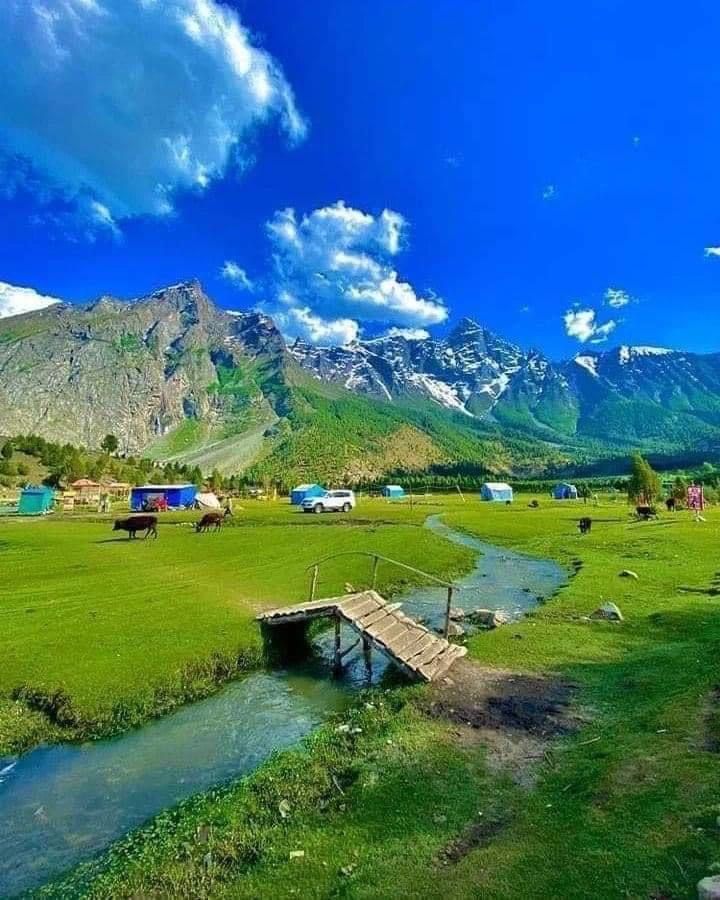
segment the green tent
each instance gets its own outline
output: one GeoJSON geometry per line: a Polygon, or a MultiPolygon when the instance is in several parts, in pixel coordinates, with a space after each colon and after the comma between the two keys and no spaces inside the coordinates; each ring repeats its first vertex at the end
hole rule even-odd
{"type": "Polygon", "coordinates": [[[54,499],[54,493],[52,489],[48,487],[42,486],[36,487],[32,486],[23,489],[21,493],[17,511],[21,515],[42,515],[51,511],[52,506],[54,499]]]}

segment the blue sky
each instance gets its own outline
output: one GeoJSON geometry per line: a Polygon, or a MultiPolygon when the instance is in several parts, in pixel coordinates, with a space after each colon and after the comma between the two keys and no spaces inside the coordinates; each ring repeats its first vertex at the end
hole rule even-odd
{"type": "Polygon", "coordinates": [[[234,308],[260,305],[278,317],[285,331],[326,343],[394,327],[441,333],[462,315],[470,315],[508,338],[558,357],[620,343],[655,344],[698,350],[720,350],[715,328],[720,284],[720,246],[720,123],[715,109],[720,70],[717,60],[720,8],[708,2],[681,9],[664,2],[432,2],[428,0],[286,0],[225,3],[203,0],[7,0],[0,11],[0,77],[13,87],[0,97],[0,282],[30,287],[46,295],[83,302],[106,292],[128,298],[195,276],[221,305],[234,308]]]}

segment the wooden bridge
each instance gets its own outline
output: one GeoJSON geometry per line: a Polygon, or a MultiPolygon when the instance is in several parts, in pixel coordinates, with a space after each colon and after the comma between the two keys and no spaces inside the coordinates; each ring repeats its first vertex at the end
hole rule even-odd
{"type": "Polygon", "coordinates": [[[434,634],[422,625],[400,611],[399,604],[389,604],[373,589],[334,598],[310,601],[287,607],[270,610],[256,617],[265,626],[280,626],[306,622],[322,617],[335,619],[335,646],[334,663],[336,671],[341,670],[343,657],[362,640],[366,661],[369,666],[371,648],[375,648],[387,656],[411,677],[429,682],[442,676],[458,658],[466,654],[466,648],[449,643],[447,639],[434,634]],[[341,627],[344,622],[359,635],[358,640],[345,650],[341,650],[341,627]]]}

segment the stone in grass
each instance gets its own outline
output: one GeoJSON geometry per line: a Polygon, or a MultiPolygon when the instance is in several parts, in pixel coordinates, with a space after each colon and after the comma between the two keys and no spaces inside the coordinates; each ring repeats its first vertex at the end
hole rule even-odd
{"type": "Polygon", "coordinates": [[[507,623],[508,619],[501,611],[486,609],[476,609],[468,615],[468,619],[473,623],[483,628],[491,629],[507,623]]]}
{"type": "Polygon", "coordinates": [[[620,572],[619,575],[620,577],[631,578],[637,580],[639,578],[638,574],[631,570],[625,569],[620,572]]]}
{"type": "Polygon", "coordinates": [[[697,887],[698,900],[720,900],[720,876],[708,876],[698,882],[697,887]]]}
{"type": "Polygon", "coordinates": [[[300,859],[304,858],[305,854],[305,850],[294,850],[289,852],[289,859],[300,859]]]}
{"type": "Polygon", "coordinates": [[[590,618],[596,620],[603,620],[619,622],[623,621],[624,618],[618,606],[612,602],[605,602],[591,614],[590,618]]]}

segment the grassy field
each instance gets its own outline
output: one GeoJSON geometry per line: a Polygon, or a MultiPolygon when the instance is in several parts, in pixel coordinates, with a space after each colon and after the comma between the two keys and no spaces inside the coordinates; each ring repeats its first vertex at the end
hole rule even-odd
{"type": "MultiPolygon", "coordinates": [[[[254,615],[264,607],[307,597],[307,566],[328,553],[351,549],[370,549],[448,575],[471,565],[471,555],[421,529],[424,516],[440,507],[407,508],[373,501],[346,518],[302,515],[285,503],[249,503],[221,533],[197,535],[189,525],[199,514],[175,514],[162,517],[158,540],[130,540],[111,530],[110,518],[75,516],[0,520],[0,550],[4,576],[0,585],[0,754],[50,736],[47,718],[34,716],[9,699],[21,689],[34,707],[44,706],[69,735],[95,736],[122,729],[212,690],[218,683],[260,662],[260,641],[254,615]]],[[[318,591],[327,596],[343,592],[345,580],[361,586],[369,580],[369,560],[348,558],[323,566],[318,591]]],[[[379,587],[388,595],[407,582],[394,571],[380,568],[379,587]]]]}
{"type": "MultiPolygon", "coordinates": [[[[582,538],[573,526],[582,507],[542,501],[540,510],[528,509],[525,497],[510,508],[443,500],[447,522],[488,540],[559,561],[576,573],[566,588],[522,622],[469,638],[469,655],[479,666],[545,674],[573,685],[573,706],[582,723],[576,732],[557,737],[530,765],[535,781],[514,780],[490,761],[484,743],[469,739],[469,728],[424,714],[428,688],[375,691],[346,716],[350,733],[330,723],[300,749],[276,757],[249,779],[189,801],[118,845],[101,863],[50,889],[51,896],[276,897],[334,897],[643,898],[691,898],[697,881],[720,862],[720,707],[720,566],[717,555],[720,511],[712,509],[702,524],[681,513],[648,523],[631,522],[623,503],[582,508],[595,519],[592,533],[582,538]],[[587,615],[607,599],[618,603],[626,619],[620,624],[590,621],[587,615]],[[619,577],[622,569],[633,569],[639,579],[619,577]],[[281,813],[282,800],[290,799],[290,815],[281,813]]],[[[257,506],[246,512],[244,526],[222,536],[226,547],[266,548],[275,532],[283,545],[279,565],[296,571],[319,550],[363,541],[388,553],[438,572],[461,568],[467,560],[416,527],[433,508],[388,507],[375,502],[360,508],[351,527],[329,517],[300,522],[283,509],[257,506]]],[[[189,536],[166,526],[157,545],[123,548],[143,558],[189,536]]],[[[302,595],[287,570],[277,575],[284,600],[302,595]]],[[[235,571],[219,550],[211,568],[227,567],[226,584],[237,586],[235,571]]],[[[99,702],[94,690],[78,678],[73,687],[91,704],[99,702]]],[[[24,667],[19,654],[14,660],[13,684],[24,667]]],[[[129,674],[122,681],[134,692],[141,681],[129,674]]],[[[25,631],[25,649],[36,650],[32,632],[25,631]]],[[[65,525],[37,523],[48,535],[65,525]]],[[[155,660],[145,672],[162,677],[155,660]]],[[[71,529],[103,528],[78,522],[71,529]]],[[[253,604],[272,598],[257,594],[253,604]]]]}

